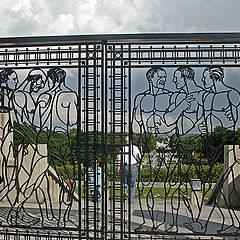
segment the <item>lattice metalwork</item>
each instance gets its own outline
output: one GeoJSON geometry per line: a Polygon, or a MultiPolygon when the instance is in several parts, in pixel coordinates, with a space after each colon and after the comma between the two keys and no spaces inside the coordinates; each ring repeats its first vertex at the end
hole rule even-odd
{"type": "Polygon", "coordinates": [[[109,45],[108,52],[113,54],[109,55],[109,60],[123,60],[127,65],[130,58],[132,66],[136,66],[146,64],[179,64],[177,65],[186,64],[210,64],[214,63],[221,64],[239,64],[239,45],[228,45],[216,46],[208,45],[204,46],[196,45],[181,45],[173,46],[145,45],[136,45],[124,46],[114,45],[114,47],[109,45]]]}
{"type": "Polygon", "coordinates": [[[104,199],[105,191],[105,185],[104,187],[106,173],[105,168],[105,157],[100,147],[104,141],[103,108],[103,99],[102,92],[103,86],[101,85],[103,73],[102,74],[103,56],[103,48],[99,45],[95,45],[91,47],[86,45],[86,51],[81,51],[81,68],[80,72],[83,83],[82,86],[82,119],[81,123],[83,128],[84,137],[80,143],[81,154],[81,162],[83,163],[84,185],[85,185],[83,197],[84,201],[81,208],[84,213],[84,226],[83,231],[85,231],[87,239],[93,236],[100,239],[100,238],[104,236],[106,226],[104,212],[106,208],[104,199]]]}

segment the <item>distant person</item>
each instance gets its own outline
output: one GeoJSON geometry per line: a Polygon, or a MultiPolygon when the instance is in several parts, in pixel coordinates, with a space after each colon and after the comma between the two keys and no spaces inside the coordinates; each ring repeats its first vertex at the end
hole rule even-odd
{"type": "Polygon", "coordinates": [[[88,169],[88,177],[90,193],[92,202],[101,202],[102,194],[102,169],[99,165],[98,161],[96,158],[96,162],[94,162],[92,166],[88,169]]]}
{"type": "Polygon", "coordinates": [[[70,201],[71,201],[72,195],[73,184],[73,180],[69,178],[68,178],[66,182],[67,182],[67,192],[68,190],[67,195],[67,200],[70,201]]]}
{"type": "MultiPolygon", "coordinates": [[[[129,192],[130,203],[133,203],[133,199],[135,194],[136,185],[137,169],[137,163],[140,161],[141,155],[139,148],[137,146],[133,145],[128,136],[126,136],[125,139],[125,144],[123,147],[122,152],[117,155],[117,162],[120,163],[122,162],[123,166],[123,170],[122,168],[123,174],[124,180],[123,178],[124,193],[126,194],[128,187],[129,189],[130,187],[129,192]],[[131,152],[131,156],[129,157],[130,152],[131,152]]],[[[118,172],[119,174],[120,167],[118,167],[118,172]]]]}

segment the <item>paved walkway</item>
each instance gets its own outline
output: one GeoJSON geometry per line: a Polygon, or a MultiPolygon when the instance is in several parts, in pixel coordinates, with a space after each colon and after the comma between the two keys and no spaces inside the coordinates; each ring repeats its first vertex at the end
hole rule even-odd
{"type": "Polygon", "coordinates": [[[151,211],[151,202],[148,208],[143,203],[143,209],[141,210],[139,209],[139,205],[136,203],[133,204],[132,215],[132,219],[133,225],[138,226],[136,225],[143,222],[143,226],[138,230],[142,231],[146,230],[152,230],[152,227],[156,231],[173,234],[177,231],[178,233],[187,235],[193,233],[196,235],[204,235],[205,237],[208,235],[223,235],[228,236],[226,239],[232,239],[227,235],[232,234],[239,234],[239,240],[240,238],[239,225],[240,215],[240,211],[234,211],[217,207],[213,208],[212,206],[203,206],[200,210],[198,206],[192,205],[187,208],[184,203],[184,201],[179,201],[175,200],[171,201],[169,200],[165,201],[156,199],[154,202],[154,209],[155,210],[151,211]],[[191,217],[192,212],[194,222],[191,217]],[[197,216],[199,216],[198,221],[196,221],[197,216]],[[144,223],[143,218],[145,219],[145,223],[144,223]]]}
{"type": "MultiPolygon", "coordinates": [[[[207,236],[220,234],[218,238],[227,237],[224,239],[240,239],[239,227],[240,212],[211,206],[204,206],[200,209],[196,206],[185,207],[184,201],[170,200],[154,199],[154,206],[152,202],[146,202],[146,199],[142,199],[142,210],[140,207],[138,200],[134,198],[134,202],[131,206],[131,214],[129,215],[128,203],[125,200],[124,207],[126,211],[121,213],[126,223],[122,225],[122,229],[126,231],[128,230],[129,216],[131,217],[131,231],[136,233],[135,236],[141,235],[146,236],[148,231],[172,236],[177,235],[179,239],[186,239],[186,236],[191,237],[199,237],[200,235],[206,237],[207,236]],[[192,213],[194,220],[198,216],[198,221],[192,221],[191,214],[192,213]],[[229,234],[234,234],[235,236],[229,236],[229,234]],[[235,235],[239,233],[239,237],[235,235]]],[[[44,211],[42,216],[37,205],[27,205],[26,210],[30,215],[44,219],[44,223],[38,223],[33,227],[40,227],[49,228],[57,226],[57,219],[52,218],[54,215],[63,219],[68,213],[69,215],[68,221],[66,226],[70,228],[77,229],[79,216],[78,211],[78,203],[74,202],[72,210],[68,211],[66,207],[59,211],[58,206],[54,205],[54,210],[47,218],[47,211],[44,211]]],[[[8,207],[1,206],[0,209],[0,221],[2,221],[2,229],[7,225],[6,218],[10,210],[8,207]]],[[[89,217],[93,217],[97,212],[97,219],[101,222],[97,223],[97,228],[101,228],[102,209],[99,205],[99,210],[89,213],[89,217]]],[[[107,224],[109,231],[113,230],[112,216],[112,212],[108,210],[107,215],[108,222],[107,224]]],[[[81,222],[83,229],[85,226],[84,205],[82,200],[81,222]]],[[[124,221],[120,219],[120,214],[116,214],[115,222],[120,223],[124,221]]],[[[94,222],[90,222],[88,228],[94,228],[94,222]]],[[[113,207],[111,200],[108,204],[108,209],[113,207]]],[[[121,227],[115,224],[115,230],[121,230],[121,227]]],[[[64,221],[60,222],[59,227],[64,227],[64,221]]],[[[116,210],[118,208],[120,203],[116,203],[115,208],[116,210]]]]}

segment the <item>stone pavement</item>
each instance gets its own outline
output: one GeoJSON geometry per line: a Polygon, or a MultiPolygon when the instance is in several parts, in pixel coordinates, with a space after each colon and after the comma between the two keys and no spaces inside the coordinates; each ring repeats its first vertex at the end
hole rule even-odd
{"type": "MultiPolygon", "coordinates": [[[[154,202],[154,209],[155,210],[151,211],[151,205],[149,202],[149,206],[147,209],[147,204],[143,204],[143,208],[141,211],[139,208],[139,204],[135,201],[132,208],[132,226],[136,226],[142,223],[142,227],[138,230],[143,231],[152,230],[161,232],[162,231],[164,235],[168,233],[174,236],[176,231],[181,234],[184,240],[187,236],[192,234],[205,237],[212,235],[225,236],[225,239],[237,239],[228,235],[233,234],[237,234],[240,240],[239,224],[240,218],[240,211],[236,211],[210,206],[203,206],[200,208],[197,206],[193,206],[189,205],[188,208],[185,206],[184,201],[173,200],[169,200],[165,201],[157,198],[154,202]],[[198,221],[195,220],[198,215],[198,221]],[[144,223],[143,218],[145,219],[145,223],[144,223]],[[193,216],[194,222],[191,216],[193,216]]],[[[218,239],[215,236],[214,239],[218,239]]]]}
{"type": "MultiPolygon", "coordinates": [[[[154,206],[152,202],[147,202],[146,199],[141,199],[142,203],[142,210],[140,207],[138,199],[134,199],[134,202],[131,206],[131,231],[136,233],[132,236],[149,236],[149,231],[168,237],[172,237],[177,236],[177,239],[195,238],[202,237],[206,238],[215,235],[214,239],[221,239],[225,236],[225,239],[240,239],[239,227],[240,211],[236,211],[210,206],[204,206],[200,209],[196,206],[189,205],[187,209],[183,201],[173,200],[154,199],[154,206]],[[191,212],[194,220],[198,215],[198,221],[192,221],[191,212]],[[233,234],[236,236],[229,236],[233,234]]],[[[77,229],[79,216],[78,210],[78,203],[75,202],[71,210],[69,212],[66,207],[60,211],[57,205],[54,205],[52,214],[63,219],[68,213],[69,215],[67,227],[77,229]]],[[[46,210],[42,215],[36,205],[29,205],[26,206],[26,210],[30,215],[44,219],[44,224],[38,223],[33,227],[38,227],[53,228],[57,226],[57,220],[47,215],[46,210]]],[[[7,224],[6,219],[10,209],[7,207],[0,207],[0,220],[2,223],[2,228],[0,225],[0,229],[4,229],[7,224]]],[[[126,200],[124,204],[126,212],[123,216],[125,217],[126,223],[123,227],[127,232],[128,228],[129,218],[128,204],[126,200]]],[[[111,230],[113,225],[110,211],[108,211],[108,221],[107,225],[109,230],[111,230]]],[[[81,213],[81,218],[82,228],[84,228],[84,211],[82,210],[81,213]]],[[[99,208],[97,218],[101,221],[102,212],[100,205],[99,208]]],[[[94,223],[91,222],[88,227],[93,229],[94,223]]],[[[116,222],[122,221],[116,214],[116,222]]],[[[99,231],[101,227],[101,222],[97,224],[99,231]]],[[[94,213],[90,213],[89,217],[94,217],[94,213]]],[[[60,227],[64,227],[64,224],[60,222],[60,227]]],[[[82,208],[84,208],[83,201],[82,202],[82,208]]],[[[112,204],[107,204],[109,208],[112,204]]]]}

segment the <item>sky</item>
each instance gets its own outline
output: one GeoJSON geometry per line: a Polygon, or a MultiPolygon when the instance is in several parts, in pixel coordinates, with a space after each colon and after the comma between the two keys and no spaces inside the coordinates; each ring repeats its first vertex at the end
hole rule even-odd
{"type": "Polygon", "coordinates": [[[115,33],[146,33],[177,32],[236,32],[240,30],[240,13],[239,15],[240,4],[240,0],[110,0],[37,0],[0,0],[0,18],[1,24],[0,33],[0,37],[19,36],[61,35],[90,34],[115,33]]]}

